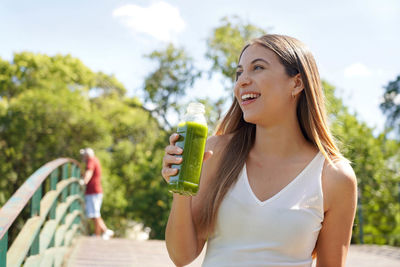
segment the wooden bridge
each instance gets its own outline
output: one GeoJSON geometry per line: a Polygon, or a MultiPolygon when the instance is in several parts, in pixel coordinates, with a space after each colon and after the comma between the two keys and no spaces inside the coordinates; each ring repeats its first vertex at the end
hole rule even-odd
{"type": "MultiPolygon", "coordinates": [[[[148,240],[150,241],[139,241],[124,239],[118,239],[104,240],[94,237],[81,237],[76,240],[76,244],[70,250],[66,258],[66,267],[76,267],[97,266],[102,267],[113,266],[120,267],[124,266],[147,267],[171,267],[175,266],[169,258],[167,252],[164,241],[148,240]]],[[[400,266],[400,248],[396,248],[387,246],[365,245],[351,245],[346,267],[395,267],[400,266]]],[[[187,267],[200,267],[205,254],[205,248],[198,258],[187,267]]]]}
{"type": "MultiPolygon", "coordinates": [[[[149,267],[174,266],[168,256],[164,241],[139,241],[117,238],[106,240],[96,237],[88,237],[84,212],[83,187],[79,184],[81,174],[79,163],[73,159],[61,158],[48,163],[31,175],[26,181],[0,210],[0,267],[28,266],[66,266],[70,267],[97,266],[140,266],[149,267]],[[13,240],[9,240],[9,231],[20,214],[29,210],[29,218],[25,222],[20,232],[16,234],[13,240]]],[[[400,266],[400,248],[387,246],[365,245],[351,245],[346,267],[383,267],[400,266]]],[[[204,249],[200,256],[193,263],[187,266],[196,267],[201,266],[205,251],[204,249]]]]}

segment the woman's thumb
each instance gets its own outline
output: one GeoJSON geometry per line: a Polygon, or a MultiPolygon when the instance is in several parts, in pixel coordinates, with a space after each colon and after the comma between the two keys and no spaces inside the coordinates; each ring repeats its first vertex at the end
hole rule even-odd
{"type": "Polygon", "coordinates": [[[204,161],[210,158],[211,156],[212,158],[213,152],[214,151],[209,150],[211,151],[206,151],[204,154],[204,158],[203,159],[204,161]]]}

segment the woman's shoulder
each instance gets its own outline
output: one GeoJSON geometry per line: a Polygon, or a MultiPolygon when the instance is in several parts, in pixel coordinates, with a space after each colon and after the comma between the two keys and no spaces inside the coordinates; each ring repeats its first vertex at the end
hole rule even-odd
{"type": "Polygon", "coordinates": [[[216,152],[220,152],[227,146],[233,135],[234,134],[227,134],[223,135],[215,135],[211,136],[207,139],[206,146],[206,150],[212,150],[216,152]]]}
{"type": "Polygon", "coordinates": [[[204,161],[202,171],[200,182],[203,188],[208,186],[215,177],[218,170],[220,161],[223,156],[223,152],[225,151],[225,148],[229,141],[232,137],[231,135],[214,135],[207,139],[205,151],[212,151],[212,155],[211,158],[204,161]]]}
{"type": "Polygon", "coordinates": [[[328,206],[338,200],[343,199],[343,196],[349,195],[354,195],[357,190],[357,181],[356,176],[352,167],[349,161],[343,158],[338,158],[331,161],[325,161],[324,167],[322,175],[323,183],[325,189],[324,194],[328,202],[328,206]]]}

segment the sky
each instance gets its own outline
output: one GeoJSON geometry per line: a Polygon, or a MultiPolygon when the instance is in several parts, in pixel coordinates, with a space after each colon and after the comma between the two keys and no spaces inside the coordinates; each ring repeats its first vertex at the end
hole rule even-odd
{"type": "MultiPolygon", "coordinates": [[[[127,88],[129,96],[137,96],[143,100],[143,83],[146,76],[154,69],[155,65],[143,56],[157,49],[162,49],[170,42],[179,47],[183,47],[194,60],[197,67],[208,72],[212,64],[204,58],[206,50],[206,40],[223,17],[237,15],[244,21],[265,29],[269,33],[290,35],[304,42],[311,50],[317,62],[321,77],[337,88],[337,94],[357,117],[379,132],[383,129],[385,118],[379,108],[385,86],[400,74],[400,0],[338,0],[334,1],[316,0],[293,1],[289,0],[274,1],[266,0],[203,0],[199,1],[183,0],[120,1],[116,0],[25,1],[19,0],[0,0],[0,57],[5,60],[12,60],[14,53],[25,51],[54,55],[58,53],[71,55],[78,58],[86,65],[93,70],[115,75],[127,88]]],[[[223,85],[217,75],[210,80],[202,78],[187,92],[192,96],[216,98],[224,93],[223,85]]]]}

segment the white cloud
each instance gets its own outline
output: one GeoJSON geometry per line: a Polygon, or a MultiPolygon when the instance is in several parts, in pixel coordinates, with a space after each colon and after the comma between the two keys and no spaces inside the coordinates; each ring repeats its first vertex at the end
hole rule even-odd
{"type": "Polygon", "coordinates": [[[113,11],[113,16],[117,18],[126,26],[136,33],[145,33],[159,40],[167,42],[172,40],[176,35],[185,29],[185,23],[180,14],[179,9],[165,2],[160,1],[152,4],[148,7],[142,7],[131,4],[125,5],[118,8],[113,11]]]}
{"type": "Polygon", "coordinates": [[[363,64],[359,63],[354,63],[344,69],[344,76],[347,77],[354,77],[356,76],[363,77],[371,75],[372,72],[363,64]]]}

